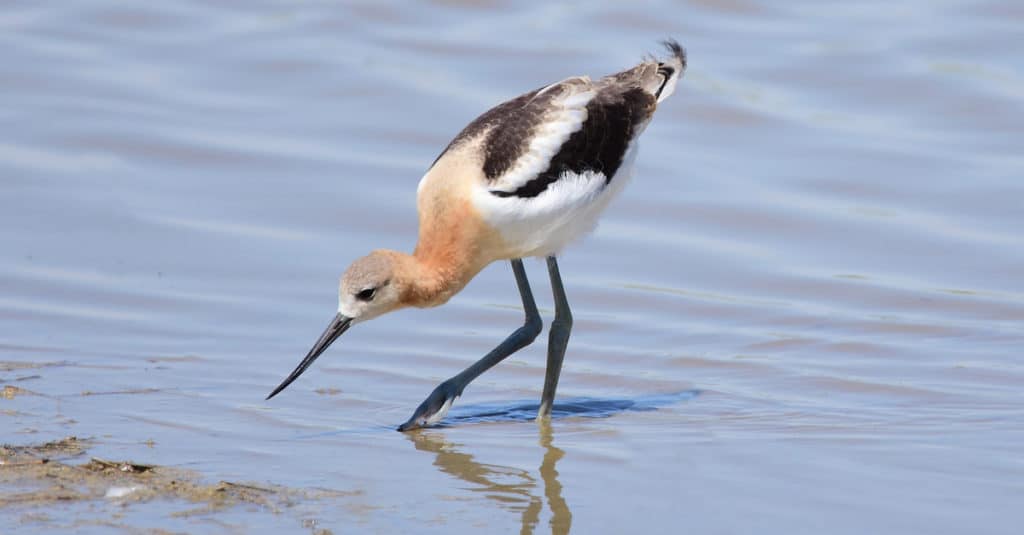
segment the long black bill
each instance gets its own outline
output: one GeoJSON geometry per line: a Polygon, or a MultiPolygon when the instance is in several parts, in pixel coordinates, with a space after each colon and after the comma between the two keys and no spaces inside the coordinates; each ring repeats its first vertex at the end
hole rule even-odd
{"type": "Polygon", "coordinates": [[[306,356],[289,376],[267,396],[267,400],[272,398],[287,387],[301,375],[336,339],[348,329],[353,319],[338,313],[333,319],[306,356]]]}

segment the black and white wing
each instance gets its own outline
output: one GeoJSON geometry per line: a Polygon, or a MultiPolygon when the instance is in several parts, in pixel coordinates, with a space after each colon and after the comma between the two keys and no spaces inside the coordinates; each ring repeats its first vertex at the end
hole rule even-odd
{"type": "Polygon", "coordinates": [[[567,173],[602,177],[606,184],[613,179],[630,145],[651,118],[657,104],[671,93],[685,66],[685,55],[676,43],[667,43],[674,56],[666,62],[647,61],[632,69],[594,81],[586,77],[574,77],[527,93],[494,107],[469,124],[452,142],[446,151],[466,142],[477,155],[490,193],[499,197],[529,198],[538,196],[567,173]]]}

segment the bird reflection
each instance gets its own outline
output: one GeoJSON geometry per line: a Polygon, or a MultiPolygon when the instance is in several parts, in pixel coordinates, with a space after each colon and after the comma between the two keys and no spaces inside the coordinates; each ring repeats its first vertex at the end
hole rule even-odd
{"type": "Polygon", "coordinates": [[[562,494],[563,488],[558,478],[557,462],[565,456],[565,451],[553,445],[552,428],[549,421],[539,421],[538,425],[539,431],[539,443],[545,450],[538,472],[543,483],[543,498],[538,488],[537,478],[530,471],[513,467],[477,462],[473,455],[460,451],[464,446],[447,440],[442,433],[430,430],[418,431],[406,434],[418,450],[433,453],[435,457],[433,464],[446,473],[471,484],[470,490],[480,492],[503,508],[521,513],[521,534],[533,534],[539,521],[545,497],[552,516],[550,522],[551,534],[569,534],[572,521],[572,514],[562,494]]]}
{"type": "Polygon", "coordinates": [[[545,493],[552,516],[551,523],[552,533],[565,534],[570,531],[572,516],[567,503],[562,494],[562,485],[558,478],[559,473],[556,468],[556,464],[566,453],[553,445],[551,421],[544,420],[539,423],[540,433],[540,445],[546,449],[539,471],[544,482],[545,493]]]}

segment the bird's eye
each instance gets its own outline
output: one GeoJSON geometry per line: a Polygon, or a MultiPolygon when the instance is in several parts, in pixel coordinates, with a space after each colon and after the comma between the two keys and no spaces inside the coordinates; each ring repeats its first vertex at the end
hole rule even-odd
{"type": "Polygon", "coordinates": [[[374,297],[376,292],[376,288],[367,288],[362,290],[356,294],[357,299],[364,301],[371,301],[374,297]]]}

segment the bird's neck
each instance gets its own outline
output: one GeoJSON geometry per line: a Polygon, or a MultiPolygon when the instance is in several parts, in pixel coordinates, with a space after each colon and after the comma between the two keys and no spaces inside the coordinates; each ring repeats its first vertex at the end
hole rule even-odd
{"type": "Polygon", "coordinates": [[[442,305],[462,289],[480,270],[483,266],[478,266],[465,257],[440,255],[436,252],[418,247],[412,255],[398,253],[401,257],[400,263],[402,272],[401,278],[405,286],[402,291],[402,300],[405,305],[422,308],[442,305]]]}
{"type": "Polygon", "coordinates": [[[464,193],[451,189],[450,181],[435,180],[424,187],[419,196],[420,225],[418,243],[410,259],[412,279],[409,305],[421,307],[437,306],[444,303],[468,284],[471,279],[492,261],[501,258],[503,242],[495,230],[486,225],[464,193]]]}

